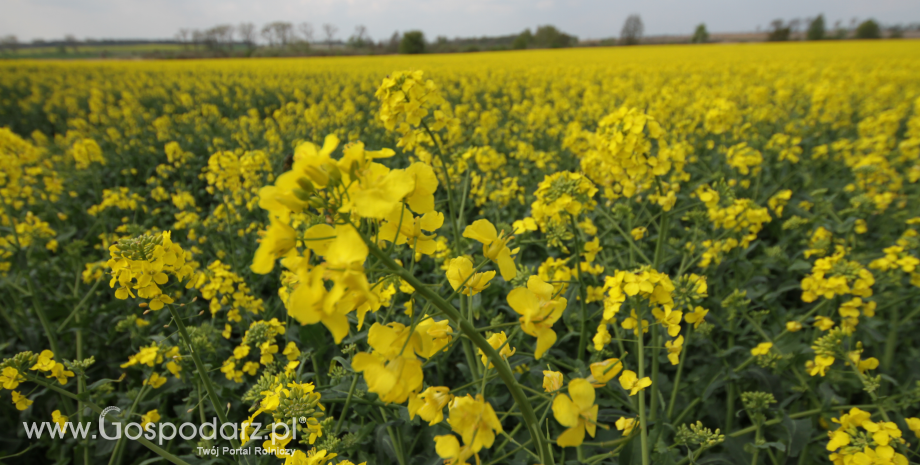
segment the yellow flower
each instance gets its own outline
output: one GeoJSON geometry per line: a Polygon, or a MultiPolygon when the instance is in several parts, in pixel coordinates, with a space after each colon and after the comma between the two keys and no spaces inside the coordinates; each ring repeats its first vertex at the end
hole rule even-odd
{"type": "MultiPolygon", "coordinates": [[[[516,352],[516,348],[511,348],[510,343],[506,343],[508,340],[504,331],[498,333],[494,333],[488,338],[487,342],[491,345],[493,349],[497,350],[502,358],[506,360],[516,352]]],[[[490,368],[494,367],[494,364],[490,363],[489,359],[481,349],[477,350],[481,358],[482,363],[490,368]]]]}
{"type": "Polygon", "coordinates": [[[813,325],[822,331],[826,331],[834,327],[835,324],[833,320],[827,317],[823,316],[817,316],[813,325]]]}
{"type": "Polygon", "coordinates": [[[248,345],[242,344],[233,349],[233,355],[237,360],[241,360],[247,357],[250,352],[250,346],[248,345]]]}
{"type": "Polygon", "coordinates": [[[759,344],[754,348],[751,349],[751,355],[754,356],[767,355],[770,351],[773,346],[773,342],[764,342],[759,344]]]}
{"type": "Polygon", "coordinates": [[[288,454],[286,446],[293,438],[293,434],[287,430],[287,434],[283,435],[273,432],[269,435],[269,439],[263,442],[262,448],[267,452],[272,453],[277,457],[280,458],[292,457],[294,454],[288,454]]]}
{"type": "Polygon", "coordinates": [[[424,420],[429,422],[429,426],[432,426],[443,421],[443,408],[450,402],[453,397],[450,393],[450,388],[446,387],[437,387],[429,386],[426,390],[419,394],[411,393],[409,399],[408,410],[411,421],[417,414],[424,420]]]}
{"type": "Polygon", "coordinates": [[[609,380],[614,378],[623,369],[623,365],[619,359],[615,358],[611,358],[603,361],[592,363],[589,368],[592,376],[597,383],[606,384],[609,380]]]}
{"type": "Polygon", "coordinates": [[[619,381],[623,389],[630,391],[630,396],[634,395],[645,388],[651,385],[653,381],[648,377],[644,377],[638,380],[636,373],[630,370],[625,370],[620,377],[619,381]]]}
{"type": "Polygon", "coordinates": [[[666,328],[668,333],[672,337],[676,337],[679,333],[681,320],[684,314],[680,311],[671,311],[666,308],[663,310],[656,307],[652,309],[652,314],[660,324],[666,328]]]}
{"type": "Polygon", "coordinates": [[[395,209],[399,207],[401,201],[415,190],[415,178],[405,170],[399,169],[392,170],[382,165],[375,163],[371,163],[358,178],[358,182],[352,184],[348,191],[348,196],[341,208],[343,212],[354,212],[365,218],[384,219],[395,209]]]}
{"type": "Polygon", "coordinates": [[[634,240],[638,241],[644,238],[647,232],[647,228],[643,227],[638,227],[631,230],[630,233],[634,240]]]}
{"type": "Polygon", "coordinates": [[[439,182],[432,167],[424,163],[419,162],[415,162],[406,169],[406,173],[415,180],[414,186],[414,190],[406,196],[405,201],[414,212],[421,214],[426,214],[433,211],[435,207],[434,202],[434,193],[436,192],[439,182]]]}
{"type": "Polygon", "coordinates": [[[580,446],[584,439],[586,430],[593,439],[596,432],[598,407],[595,403],[595,389],[588,380],[579,378],[571,381],[568,386],[568,395],[557,395],[553,402],[552,409],[554,416],[559,423],[568,428],[557,439],[557,444],[561,447],[571,447],[580,446]]]}
{"type": "Polygon", "coordinates": [[[436,452],[440,458],[445,459],[445,465],[467,465],[467,460],[475,454],[468,445],[461,446],[455,435],[449,434],[447,435],[439,435],[434,437],[436,444],[436,452]]]}
{"type": "Polygon", "coordinates": [[[492,271],[473,273],[473,264],[471,260],[462,256],[451,260],[446,275],[453,289],[465,295],[471,296],[479,293],[490,285],[489,281],[495,276],[496,272],[492,271]],[[462,290],[457,289],[462,285],[462,290]]]}
{"type": "Polygon", "coordinates": [[[26,379],[15,367],[4,367],[0,376],[0,384],[4,389],[11,390],[16,389],[21,382],[26,381],[26,379]]]}
{"type": "Polygon", "coordinates": [[[144,385],[149,385],[153,388],[156,389],[160,387],[167,382],[167,377],[160,376],[157,372],[153,372],[149,378],[144,380],[144,385]]]}
{"type": "Polygon", "coordinates": [[[73,377],[75,376],[74,372],[65,369],[64,364],[57,362],[49,375],[45,378],[55,378],[61,385],[65,385],[69,377],[73,377]]]}
{"type": "Polygon", "coordinates": [[[439,352],[447,350],[447,346],[452,340],[452,330],[447,320],[436,321],[428,315],[423,315],[422,320],[416,326],[416,332],[420,341],[420,347],[416,348],[416,353],[423,358],[427,359],[433,356],[439,352]]]}
{"type": "Polygon", "coordinates": [[[12,401],[18,410],[23,411],[27,409],[30,405],[34,402],[30,400],[25,396],[21,395],[18,391],[12,391],[12,401]]]}
{"type": "Polygon", "coordinates": [[[473,453],[478,453],[483,447],[490,448],[494,442],[495,432],[503,431],[501,424],[492,407],[480,394],[474,398],[469,394],[464,397],[454,397],[449,406],[449,417],[448,421],[453,431],[461,436],[464,443],[470,447],[473,453]]]}
{"type": "Polygon", "coordinates": [[[52,412],[52,420],[59,428],[60,432],[66,432],[67,426],[68,417],[61,414],[60,410],[56,410],[52,412]]]}
{"type": "Polygon", "coordinates": [[[167,370],[177,378],[181,380],[181,366],[174,361],[169,361],[166,365],[167,370]]]}
{"type": "Polygon", "coordinates": [[[275,260],[289,255],[295,252],[296,238],[294,229],[274,216],[270,216],[270,227],[264,233],[254,256],[252,264],[250,268],[254,273],[261,274],[266,274],[272,271],[275,260]]]}
{"type": "Polygon", "coordinates": [[[803,326],[800,322],[796,321],[792,320],[794,321],[789,321],[786,323],[786,327],[787,331],[791,332],[795,332],[800,331],[803,327],[803,326]]]}
{"type": "Polygon", "coordinates": [[[147,425],[151,425],[157,423],[161,418],[159,413],[157,409],[149,411],[141,417],[141,423],[142,427],[146,430],[147,429],[147,425]]]}
{"type": "Polygon", "coordinates": [[[259,363],[248,361],[242,366],[242,372],[247,373],[251,376],[255,376],[258,371],[259,363]]]}
{"type": "Polygon", "coordinates": [[[272,341],[264,341],[260,346],[260,363],[264,365],[270,365],[274,360],[274,354],[278,352],[279,348],[277,344],[271,344],[272,341]]]}
{"type": "Polygon", "coordinates": [[[510,281],[516,277],[517,272],[513,256],[519,249],[512,250],[507,247],[508,242],[513,236],[504,237],[504,231],[497,232],[495,226],[489,221],[485,219],[480,219],[466,227],[463,233],[463,237],[477,240],[483,244],[483,255],[497,264],[500,270],[502,276],[506,281],[510,281]]]}
{"type": "Polygon", "coordinates": [[[672,341],[667,341],[665,345],[668,351],[668,355],[667,356],[672,365],[676,365],[679,363],[679,359],[684,341],[682,334],[672,341]]]}
{"type": "Polygon", "coordinates": [[[295,342],[290,341],[286,346],[282,354],[290,361],[296,360],[300,355],[301,353],[297,346],[295,342]]]}
{"type": "Polygon", "coordinates": [[[43,350],[40,354],[37,362],[29,370],[47,371],[51,371],[55,366],[55,362],[53,359],[54,355],[52,351],[48,350],[43,350]]]}
{"type": "Polygon", "coordinates": [[[855,225],[854,229],[857,234],[863,234],[867,232],[868,230],[866,221],[862,219],[857,219],[855,223],[855,225]]]}
{"type": "Polygon", "coordinates": [[[526,232],[532,231],[536,231],[538,228],[536,223],[533,218],[527,217],[522,220],[515,220],[512,225],[512,234],[522,234],[526,232]]]}
{"type": "Polygon", "coordinates": [[[563,380],[563,376],[561,372],[559,372],[544,370],[543,373],[544,374],[543,385],[545,392],[554,392],[562,388],[563,380]]]}
{"type": "Polygon", "coordinates": [[[528,280],[526,289],[522,287],[513,289],[507,296],[507,301],[514,311],[520,315],[521,328],[524,333],[538,338],[534,355],[537,360],[555,343],[557,336],[552,329],[553,324],[560,318],[567,305],[567,300],[563,298],[552,299],[555,287],[545,282],[537,276],[531,276],[528,280]]]}
{"type": "MultiPolygon", "coordinates": [[[[625,329],[629,330],[633,330],[636,335],[639,336],[639,324],[638,317],[635,311],[635,309],[631,309],[630,316],[626,318],[622,321],[621,326],[625,329]]],[[[644,319],[641,320],[642,333],[648,333],[648,321],[644,319]]]]}
{"type": "Polygon", "coordinates": [[[444,221],[444,214],[432,210],[419,217],[414,217],[408,208],[396,209],[386,216],[386,221],[381,225],[377,236],[380,241],[394,242],[398,245],[409,244],[419,258],[421,254],[432,255],[437,251],[436,235],[426,235],[423,231],[433,232],[441,227],[444,221]]]}
{"type": "Polygon", "coordinates": [[[413,358],[398,357],[390,361],[378,353],[369,354],[364,352],[359,352],[353,357],[352,366],[356,372],[363,372],[369,391],[378,394],[382,402],[388,403],[392,402],[400,404],[406,402],[409,397],[410,393],[416,392],[422,387],[423,381],[422,365],[420,360],[413,358]]]}
{"type": "Polygon", "coordinates": [[[815,376],[819,374],[823,377],[826,373],[827,369],[835,362],[835,358],[831,356],[816,356],[814,361],[810,361],[806,362],[806,368],[808,369],[811,376],[815,376]]]}
{"type": "MultiPolygon", "coordinates": [[[[698,328],[704,321],[705,316],[708,314],[708,310],[700,306],[696,306],[693,312],[684,315],[684,321],[694,325],[694,329],[698,328]]],[[[705,285],[705,281],[703,281],[704,287],[705,285]]]]}
{"type": "Polygon", "coordinates": [[[628,436],[630,434],[637,424],[636,418],[630,418],[620,417],[615,423],[617,430],[620,430],[624,436],[628,436]]]}
{"type": "Polygon", "coordinates": [[[920,418],[913,417],[911,418],[906,418],[905,421],[908,427],[914,434],[918,438],[920,438],[920,418]]]}

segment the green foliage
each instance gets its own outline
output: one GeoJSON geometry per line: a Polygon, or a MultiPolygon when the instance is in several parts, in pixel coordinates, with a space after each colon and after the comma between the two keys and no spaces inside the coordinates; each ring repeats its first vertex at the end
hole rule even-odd
{"type": "Polygon", "coordinates": [[[533,41],[533,35],[528,27],[522,33],[517,36],[512,44],[512,49],[526,49],[533,41]]]}
{"type": "Polygon", "coordinates": [[[425,46],[426,46],[423,32],[418,30],[405,32],[399,45],[399,54],[420,54],[425,52],[425,46]]]}
{"type": "Polygon", "coordinates": [[[870,19],[865,21],[858,26],[856,30],[856,39],[881,39],[881,30],[879,25],[875,20],[870,19]]]}
{"type": "Polygon", "coordinates": [[[790,37],[791,33],[791,27],[784,25],[784,21],[778,19],[771,22],[771,30],[768,35],[767,40],[770,41],[788,41],[790,37]]]}
{"type": "MultiPolygon", "coordinates": [[[[546,25],[538,27],[533,37],[532,44],[538,48],[558,48],[569,47],[577,44],[577,38],[562,32],[552,25],[546,25]]],[[[524,32],[529,33],[529,30],[524,32]]]]}
{"type": "Polygon", "coordinates": [[[639,15],[635,14],[628,16],[621,31],[621,42],[625,45],[637,45],[641,39],[644,32],[644,26],[639,15]]]}
{"type": "Polygon", "coordinates": [[[696,27],[695,31],[691,40],[692,43],[705,43],[709,41],[709,34],[706,27],[705,23],[701,23],[696,27]]]}
{"type": "Polygon", "coordinates": [[[823,15],[819,15],[814,19],[813,19],[809,25],[807,33],[807,40],[820,40],[824,39],[826,34],[825,21],[823,15]]]}

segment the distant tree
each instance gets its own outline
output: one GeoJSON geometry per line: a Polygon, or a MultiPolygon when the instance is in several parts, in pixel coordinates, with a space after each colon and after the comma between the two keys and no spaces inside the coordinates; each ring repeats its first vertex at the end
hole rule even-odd
{"type": "Polygon", "coordinates": [[[825,21],[823,15],[824,14],[820,14],[810,22],[808,27],[807,34],[807,40],[823,40],[825,37],[825,21]]]}
{"type": "Polygon", "coordinates": [[[13,35],[8,35],[0,38],[0,47],[3,51],[8,52],[15,53],[19,46],[19,42],[17,36],[13,35]]]}
{"type": "Polygon", "coordinates": [[[267,41],[270,47],[274,47],[276,44],[276,40],[274,30],[271,23],[263,26],[260,32],[261,36],[267,41]]]}
{"type": "Polygon", "coordinates": [[[78,52],[79,42],[76,37],[72,34],[66,34],[64,40],[64,42],[71,48],[74,53],[78,52]]]}
{"type": "Polygon", "coordinates": [[[790,39],[794,38],[794,36],[798,33],[800,28],[802,24],[802,20],[798,18],[794,18],[788,22],[787,26],[790,30],[790,39]]]}
{"type": "Polygon", "coordinates": [[[863,22],[857,27],[856,32],[856,38],[861,39],[877,39],[881,38],[881,32],[879,24],[875,21],[870,19],[863,22]]]}
{"type": "Polygon", "coordinates": [[[387,52],[392,53],[398,53],[401,40],[401,36],[397,30],[391,36],[387,43],[385,44],[385,48],[387,52]]]}
{"type": "Polygon", "coordinates": [[[331,49],[333,39],[334,39],[338,29],[336,26],[329,23],[323,24],[323,29],[326,40],[327,46],[331,49]]]}
{"type": "Polygon", "coordinates": [[[247,48],[247,49],[251,50],[255,48],[256,34],[255,29],[255,25],[252,23],[242,23],[237,26],[237,31],[240,37],[241,42],[243,42],[247,48]]]}
{"type": "Polygon", "coordinates": [[[404,54],[417,54],[424,53],[425,49],[425,41],[423,32],[418,30],[410,31],[404,33],[399,44],[399,53],[404,54]]]}
{"type": "Polygon", "coordinates": [[[525,49],[534,41],[534,37],[529,28],[527,28],[520,34],[516,37],[512,44],[512,49],[525,49]]]}
{"type": "Polygon", "coordinates": [[[314,33],[314,29],[311,23],[307,22],[302,22],[298,25],[298,29],[303,39],[308,43],[313,41],[314,33]]]}
{"type": "Polygon", "coordinates": [[[697,26],[695,31],[691,40],[692,43],[705,43],[709,41],[709,34],[705,25],[706,24],[702,23],[697,26]]]}
{"type": "Polygon", "coordinates": [[[836,20],[834,28],[834,34],[833,38],[839,40],[845,39],[847,36],[847,30],[843,26],[842,20],[836,20]]]}
{"type": "Polygon", "coordinates": [[[642,37],[644,30],[644,26],[639,15],[634,14],[627,17],[621,32],[621,42],[625,45],[635,45],[639,43],[642,37]]]}
{"type": "Polygon", "coordinates": [[[367,27],[363,25],[356,26],[354,34],[348,39],[348,44],[355,48],[363,48],[367,46],[370,42],[367,33],[367,27]]]}
{"type": "Polygon", "coordinates": [[[771,22],[771,29],[768,35],[767,41],[788,41],[791,33],[791,28],[787,26],[784,26],[784,21],[781,19],[777,19],[771,22]]]}
{"type": "Polygon", "coordinates": [[[904,27],[900,25],[893,25],[888,28],[889,33],[888,37],[894,39],[899,39],[903,38],[904,32],[904,27]]]}
{"type": "Polygon", "coordinates": [[[294,39],[293,30],[293,24],[289,22],[277,21],[264,25],[260,34],[268,41],[271,46],[279,45],[285,47],[291,43],[294,39]]]}
{"type": "Polygon", "coordinates": [[[206,37],[205,33],[197,29],[191,31],[191,41],[195,49],[197,49],[199,45],[204,44],[206,37]]]}
{"type": "Polygon", "coordinates": [[[178,32],[176,33],[175,37],[177,41],[183,45],[183,48],[187,49],[189,41],[191,37],[191,30],[184,28],[180,28],[178,32]]]}
{"type": "Polygon", "coordinates": [[[530,43],[535,46],[541,48],[561,48],[571,46],[577,44],[577,38],[562,32],[552,25],[544,25],[537,28],[530,43]]]}
{"type": "Polygon", "coordinates": [[[235,29],[232,25],[226,24],[215,26],[205,31],[205,41],[207,46],[212,49],[227,48],[231,48],[233,43],[233,38],[235,33],[235,29]]]}

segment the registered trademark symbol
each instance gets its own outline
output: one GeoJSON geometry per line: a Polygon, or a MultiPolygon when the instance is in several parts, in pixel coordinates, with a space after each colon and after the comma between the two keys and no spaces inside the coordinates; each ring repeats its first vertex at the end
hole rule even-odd
{"type": "Polygon", "coordinates": [[[299,423],[304,424],[306,424],[306,417],[300,417],[299,419],[299,423]]]}

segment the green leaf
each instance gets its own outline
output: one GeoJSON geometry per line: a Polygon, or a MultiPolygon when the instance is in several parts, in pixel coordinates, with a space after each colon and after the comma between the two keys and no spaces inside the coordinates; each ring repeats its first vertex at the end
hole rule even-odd
{"type": "Polygon", "coordinates": [[[797,457],[809,441],[813,433],[813,428],[811,419],[804,419],[792,420],[786,415],[783,420],[782,424],[788,435],[788,457],[797,457]]]}

